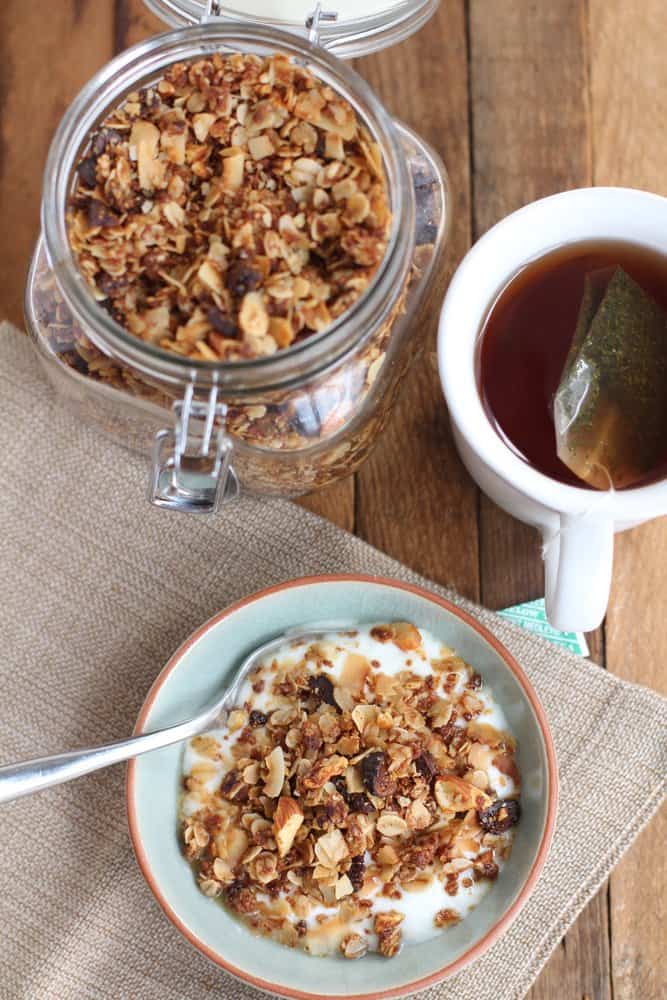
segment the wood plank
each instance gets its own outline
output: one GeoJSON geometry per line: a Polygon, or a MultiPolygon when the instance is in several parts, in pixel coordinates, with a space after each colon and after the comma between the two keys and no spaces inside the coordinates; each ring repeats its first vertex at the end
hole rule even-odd
{"type": "Polygon", "coordinates": [[[23,325],[23,293],[28,264],[38,232],[44,165],[52,134],[67,106],[83,84],[112,55],[113,13],[111,4],[90,0],[60,0],[56,16],[44,11],[44,5],[27,3],[22,0],[7,0],[0,7],[0,97],[2,103],[2,121],[0,128],[0,211],[5,237],[0,248],[0,297],[3,317],[23,325]]]}
{"type": "MultiPolygon", "coordinates": [[[[392,417],[372,456],[357,475],[357,531],[367,540],[431,578],[456,586],[461,592],[476,598],[479,589],[476,515],[476,493],[453,448],[435,364],[435,327],[438,312],[433,310],[425,355],[414,365],[392,417]]],[[[465,6],[460,0],[444,0],[432,21],[409,41],[359,62],[358,69],[389,107],[437,149],[449,169],[452,191],[452,227],[443,284],[470,243],[470,205],[465,6]]]]}
{"type": "MultiPolygon", "coordinates": [[[[577,0],[561,0],[557,3],[536,4],[530,0],[509,0],[493,6],[481,0],[471,0],[469,9],[470,65],[473,148],[473,231],[476,239],[506,214],[531,201],[557,191],[591,183],[585,5],[577,0]]],[[[495,609],[545,594],[538,533],[500,511],[487,497],[480,497],[480,549],[482,601],[495,609]]],[[[529,995],[534,1000],[588,997],[592,1000],[610,999],[607,889],[598,894],[556,950],[529,995]]],[[[602,632],[589,638],[594,659],[603,659],[602,632]]]]}
{"type": "MultiPolygon", "coordinates": [[[[537,5],[530,0],[515,0],[491,6],[482,0],[472,0],[470,7],[471,90],[473,141],[473,233],[476,239],[503,216],[533,200],[561,190],[591,183],[586,64],[586,35],[580,0],[537,5]]],[[[484,496],[481,501],[481,556],[483,601],[493,608],[540,596],[545,592],[537,533],[500,511],[484,496]]]]}
{"type": "MultiPolygon", "coordinates": [[[[665,133],[655,126],[667,119],[667,70],[663,42],[667,25],[667,14],[662,0],[649,0],[639,5],[629,5],[619,0],[590,0],[591,86],[595,183],[641,187],[667,196],[665,133]]],[[[656,1000],[667,995],[667,974],[664,961],[665,946],[667,867],[664,852],[655,848],[667,841],[667,812],[665,808],[633,846],[611,877],[612,974],[615,1000],[656,1000]]],[[[662,519],[620,535],[616,540],[613,594],[607,619],[607,665],[617,674],[667,693],[667,677],[663,668],[667,655],[667,636],[664,629],[665,595],[667,591],[667,519],[662,519]]]]}
{"type": "Polygon", "coordinates": [[[116,51],[118,52],[150,36],[168,30],[168,26],[148,10],[142,0],[114,0],[114,42],[116,51]]]}
{"type": "Polygon", "coordinates": [[[351,475],[323,490],[300,498],[298,502],[307,509],[331,521],[347,531],[354,532],[355,522],[355,476],[351,475]]]}

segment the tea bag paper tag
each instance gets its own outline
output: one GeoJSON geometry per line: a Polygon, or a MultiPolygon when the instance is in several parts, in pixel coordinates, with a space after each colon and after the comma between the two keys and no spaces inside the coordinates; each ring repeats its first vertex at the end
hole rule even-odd
{"type": "Polygon", "coordinates": [[[508,620],[577,655],[586,657],[590,654],[584,634],[579,632],[568,632],[558,631],[549,624],[546,617],[544,597],[535,600],[512,606],[498,612],[502,616],[508,620]]]}

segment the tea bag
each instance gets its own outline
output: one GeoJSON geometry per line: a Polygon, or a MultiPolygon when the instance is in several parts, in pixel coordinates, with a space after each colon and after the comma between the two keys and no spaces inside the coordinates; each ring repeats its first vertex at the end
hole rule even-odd
{"type": "Polygon", "coordinates": [[[588,484],[599,489],[617,489],[630,486],[646,478],[667,456],[667,313],[621,267],[600,269],[587,275],[576,330],[554,401],[554,421],[558,456],[569,469],[588,484]]]}

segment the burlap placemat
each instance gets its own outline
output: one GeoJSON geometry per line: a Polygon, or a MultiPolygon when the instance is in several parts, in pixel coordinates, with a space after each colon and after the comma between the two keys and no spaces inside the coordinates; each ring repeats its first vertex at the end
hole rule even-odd
{"type": "MultiPolygon", "coordinates": [[[[0,759],[6,761],[129,735],[146,691],[170,653],[193,628],[233,600],[262,587],[300,575],[345,571],[381,574],[424,584],[416,574],[360,541],[290,503],[245,500],[214,518],[189,517],[152,510],[144,500],[146,470],[142,461],[73,421],[51,398],[27,340],[6,328],[0,332],[0,397],[5,435],[0,504],[0,616],[2,637],[0,759]]],[[[0,996],[5,1000],[201,1000],[207,998],[257,1000],[259,994],[226,975],[191,948],[163,916],[136,867],[127,835],[124,810],[124,768],[117,767],[3,807],[0,873],[0,996]]],[[[667,703],[649,690],[630,685],[434,585],[428,586],[476,614],[513,652],[533,680],[551,723],[560,763],[561,799],[558,823],[550,859],[529,902],[508,933],[471,968],[421,995],[429,1000],[507,1000],[523,996],[559,940],[665,795],[667,703]]]]}

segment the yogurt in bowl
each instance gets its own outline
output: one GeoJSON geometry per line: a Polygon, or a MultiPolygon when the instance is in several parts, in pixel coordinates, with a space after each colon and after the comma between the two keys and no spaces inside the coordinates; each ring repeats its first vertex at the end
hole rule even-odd
{"type": "Polygon", "coordinates": [[[184,853],[193,864],[199,888],[208,898],[220,898],[253,930],[314,955],[339,954],[353,960],[372,950],[393,959],[402,946],[430,939],[463,920],[493,884],[511,850],[514,827],[520,817],[519,776],[507,720],[478,673],[426,629],[400,622],[374,624],[326,635],[316,642],[287,641],[246,679],[225,728],[193,738],[185,748],[181,813],[184,853]]]}
{"type": "MultiPolygon", "coordinates": [[[[553,746],[546,718],[529,680],[507,650],[469,614],[425,590],[389,579],[358,576],[335,576],[290,581],[246,598],[213,618],[191,636],[165,666],[148,695],[137,724],[137,731],[147,731],[191,717],[229,684],[240,662],[261,644],[303,624],[328,620],[382,624],[408,623],[418,631],[428,665],[416,650],[395,648],[392,629],[380,640],[381,657],[371,656],[371,635],[358,638],[362,646],[309,660],[308,675],[331,675],[331,685],[342,690],[344,665],[350,655],[359,655],[371,664],[364,681],[364,694],[372,709],[371,681],[381,674],[399,679],[401,690],[410,693],[401,676],[403,665],[416,674],[418,686],[428,680],[420,665],[440,679],[435,697],[447,702],[444,680],[451,670],[438,674],[430,661],[449,650],[457,664],[471,665],[451,692],[453,700],[464,691],[485,703],[481,713],[467,721],[467,726],[492,727],[517,743],[513,754],[521,787],[490,783],[489,789],[477,789],[494,800],[520,798],[521,817],[509,832],[513,837],[512,852],[497,859],[498,873],[494,880],[472,880],[480,895],[464,913],[463,875],[457,879],[460,887],[444,909],[457,911],[463,918],[439,928],[434,917],[444,907],[430,893],[439,893],[443,872],[433,873],[432,882],[413,893],[402,887],[400,900],[371,891],[371,901],[391,911],[409,905],[403,921],[381,925],[375,942],[375,913],[370,923],[345,928],[345,934],[327,934],[316,959],[297,943],[293,948],[251,926],[225,902],[226,877],[222,869],[222,889],[209,897],[200,889],[199,858],[184,859],[185,821],[197,811],[197,801],[187,801],[194,788],[184,788],[184,772],[201,765],[218,767],[218,762],[203,755],[184,757],[184,746],[166,748],[133,761],[128,768],[128,817],[131,838],[140,868],[165,914],[192,945],[223,970],[272,995],[309,1000],[325,997],[370,1000],[408,995],[450,976],[481,955],[505,932],[529,896],[545,862],[556,818],[557,772],[553,746]],[[366,945],[361,961],[346,960],[340,949],[346,935],[357,934],[366,945]],[[480,675],[483,685],[465,688],[475,673],[480,675]],[[405,901],[414,897],[424,902],[418,907],[405,901]],[[391,936],[397,925],[401,934],[397,942],[391,936]],[[385,954],[378,949],[384,931],[385,954]],[[391,662],[402,663],[391,673],[391,662]],[[491,707],[496,714],[483,715],[491,707]]],[[[388,831],[364,852],[364,882],[374,880],[380,841],[387,840],[399,856],[399,881],[406,876],[401,870],[416,834],[407,835],[391,816],[388,831]]],[[[453,812],[455,822],[463,821],[472,808],[458,808],[457,788],[446,784],[440,791],[440,805],[434,795],[437,778],[455,778],[472,785],[467,768],[435,774],[426,810],[453,812]]],[[[294,761],[285,753],[285,776],[280,789],[275,778],[276,808],[281,797],[302,798],[302,791],[291,781],[304,775],[290,772],[294,761]]],[[[328,858],[333,890],[345,874],[350,880],[351,861],[360,854],[337,858],[335,844],[328,858]]],[[[398,813],[403,820],[410,806],[367,789],[361,793],[381,799],[383,808],[374,810],[375,827],[383,812],[398,813]]],[[[305,700],[306,715],[340,717],[357,709],[339,705],[340,713],[324,698],[317,704],[305,700]]],[[[240,724],[226,744],[238,745],[251,720],[245,702],[235,708],[249,717],[227,720],[227,728],[240,724]]],[[[229,755],[210,776],[216,809],[220,801],[217,791],[229,772],[229,755]]],[[[350,759],[372,748],[337,745],[344,734],[335,738],[333,754],[350,759]]],[[[304,819],[284,858],[311,828],[309,806],[303,802],[304,819]]],[[[416,708],[433,729],[447,727],[450,719],[434,720],[426,701],[416,708]]],[[[271,750],[259,759],[259,789],[265,789],[271,750]]],[[[324,904],[303,918],[307,923],[338,912],[324,904]]],[[[272,820],[257,812],[270,828],[266,843],[271,854],[270,838],[276,839],[272,820]]],[[[391,855],[387,855],[388,882],[397,882],[391,855]]],[[[478,859],[479,850],[464,860],[468,872],[478,859]]],[[[314,759],[301,753],[310,773],[314,759]]],[[[504,763],[499,774],[514,780],[504,763]]],[[[413,723],[410,731],[419,729],[419,718],[411,716],[413,723]]],[[[417,876],[430,874],[423,865],[417,876]]],[[[381,751],[393,756],[384,742],[381,751]]],[[[348,829],[339,827],[345,839],[348,829]]]]}

